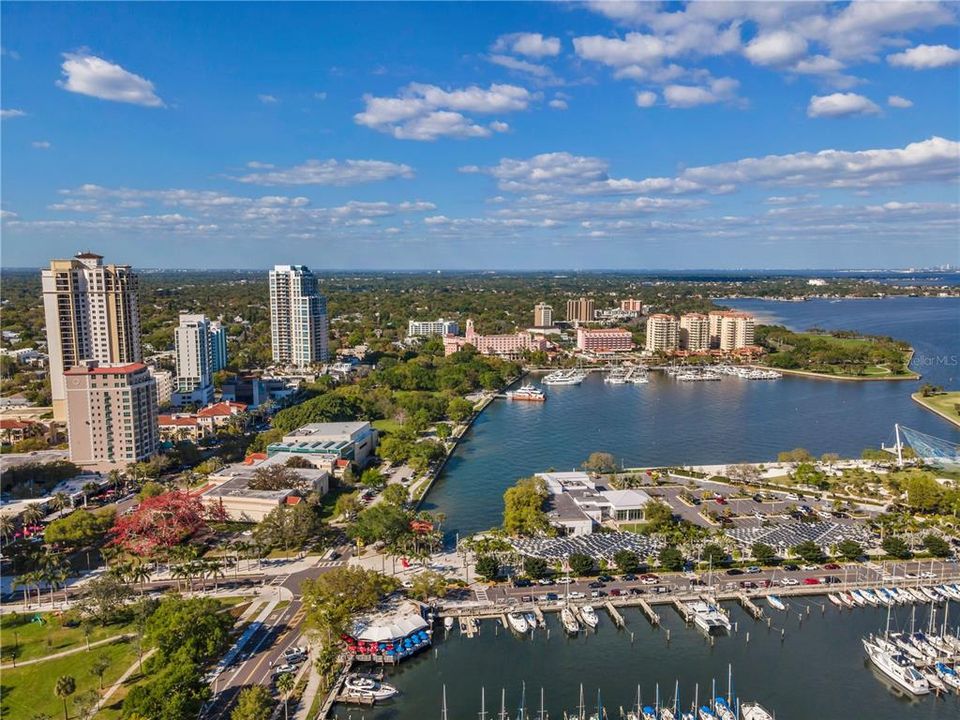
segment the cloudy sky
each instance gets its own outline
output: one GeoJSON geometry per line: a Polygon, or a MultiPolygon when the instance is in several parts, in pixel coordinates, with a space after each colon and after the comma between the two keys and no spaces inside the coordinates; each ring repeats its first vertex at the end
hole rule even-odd
{"type": "Polygon", "coordinates": [[[257,267],[294,262],[323,268],[739,268],[898,267],[960,262],[960,144],[960,4],[932,2],[456,3],[390,4],[74,4],[2,3],[2,262],[5,267],[37,266],[88,247],[116,261],[147,267],[257,267]]]}

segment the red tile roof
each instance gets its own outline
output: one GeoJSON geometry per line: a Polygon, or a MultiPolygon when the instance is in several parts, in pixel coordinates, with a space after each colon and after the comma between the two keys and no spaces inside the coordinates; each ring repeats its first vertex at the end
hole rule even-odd
{"type": "Polygon", "coordinates": [[[197,418],[193,416],[183,416],[179,417],[171,415],[158,415],[158,424],[161,426],[167,425],[184,426],[197,426],[197,418]]]}
{"type": "Polygon", "coordinates": [[[77,366],[65,371],[64,375],[83,375],[96,374],[100,375],[115,374],[127,374],[146,369],[146,365],[142,363],[130,363],[130,364],[100,367],[95,367],[77,366]]]}
{"type": "Polygon", "coordinates": [[[223,401],[205,407],[198,411],[198,416],[202,417],[225,416],[229,416],[245,412],[248,406],[243,403],[228,401],[223,401]]]}
{"type": "Polygon", "coordinates": [[[302,500],[301,496],[292,495],[286,497],[285,501],[287,505],[295,505],[299,504],[302,500]]]}
{"type": "Polygon", "coordinates": [[[23,421],[15,419],[0,419],[0,429],[4,430],[23,429],[27,429],[40,424],[34,421],[23,421]]]}
{"type": "Polygon", "coordinates": [[[244,459],[243,463],[247,465],[252,465],[259,461],[266,460],[268,456],[266,453],[252,453],[244,459]]]}

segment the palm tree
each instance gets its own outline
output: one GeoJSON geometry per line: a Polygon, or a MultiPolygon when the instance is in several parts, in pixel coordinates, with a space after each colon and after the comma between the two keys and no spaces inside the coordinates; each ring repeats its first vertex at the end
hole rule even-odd
{"type": "Polygon", "coordinates": [[[24,525],[34,525],[44,518],[44,513],[39,504],[35,503],[27,506],[24,510],[21,516],[24,525]]]}
{"type": "Polygon", "coordinates": [[[14,531],[14,521],[8,516],[0,516],[0,540],[5,542],[14,531]]]}
{"type": "Polygon", "coordinates": [[[218,589],[218,580],[224,578],[225,574],[222,563],[218,560],[205,561],[203,570],[205,577],[213,579],[215,584],[214,591],[218,589]]]}
{"type": "Polygon", "coordinates": [[[51,497],[50,502],[51,507],[62,515],[63,510],[67,507],[70,502],[69,496],[64,492],[57,492],[51,497]]]}
{"type": "Polygon", "coordinates": [[[87,505],[89,496],[94,493],[99,489],[99,486],[95,483],[91,481],[86,483],[82,487],[84,498],[84,507],[88,506],[87,505]]]}
{"type": "Polygon", "coordinates": [[[106,671],[110,667],[111,662],[109,657],[101,653],[92,663],[90,669],[91,674],[97,677],[99,682],[99,687],[102,692],[103,689],[103,677],[106,671]]]}
{"type": "Polygon", "coordinates": [[[76,691],[76,681],[71,675],[64,675],[57,678],[54,692],[56,696],[62,700],[64,711],[64,720],[69,720],[67,708],[67,698],[76,691]]]}
{"type": "Polygon", "coordinates": [[[181,589],[181,580],[192,577],[192,573],[188,563],[180,563],[182,564],[173,565],[170,569],[170,573],[171,577],[177,580],[179,592],[181,589]]]}
{"type": "Polygon", "coordinates": [[[152,571],[147,563],[140,562],[140,563],[131,564],[129,576],[130,580],[135,583],[140,583],[141,587],[141,595],[143,595],[145,591],[145,584],[152,576],[152,571]]]}
{"type": "Polygon", "coordinates": [[[288,704],[289,696],[293,689],[294,685],[294,675],[291,673],[283,673],[278,677],[276,682],[277,688],[282,694],[284,699],[284,708],[286,720],[289,720],[288,709],[288,704]]]}

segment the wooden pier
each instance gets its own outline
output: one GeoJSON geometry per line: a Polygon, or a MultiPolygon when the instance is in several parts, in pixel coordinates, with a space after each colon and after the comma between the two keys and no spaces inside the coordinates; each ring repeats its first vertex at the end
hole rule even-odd
{"type": "Polygon", "coordinates": [[[660,618],[649,603],[644,599],[640,598],[638,603],[640,608],[653,626],[660,626],[660,618]]]}
{"type": "Polygon", "coordinates": [[[605,602],[605,607],[615,625],[619,628],[623,628],[625,625],[625,620],[618,610],[614,606],[611,602],[605,602]]]}
{"type": "Polygon", "coordinates": [[[539,606],[535,605],[532,611],[537,621],[538,627],[545,627],[546,623],[545,618],[543,612],[539,606]]]}
{"type": "Polygon", "coordinates": [[[757,605],[744,593],[737,593],[737,598],[742,606],[753,618],[758,620],[763,617],[763,609],[757,605]]]}
{"type": "Polygon", "coordinates": [[[693,615],[692,613],[685,603],[678,599],[673,599],[672,603],[674,607],[686,623],[692,622],[693,615]]]}
{"type": "MultiPolygon", "coordinates": [[[[469,616],[460,617],[460,633],[469,638],[473,638],[479,631],[479,622],[475,617],[469,616]]],[[[503,617],[503,621],[506,627],[506,620],[504,615],[503,617]]]]}

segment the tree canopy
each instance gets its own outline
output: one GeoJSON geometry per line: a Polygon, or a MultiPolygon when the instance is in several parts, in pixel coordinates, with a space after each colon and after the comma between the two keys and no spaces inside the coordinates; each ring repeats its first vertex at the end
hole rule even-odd
{"type": "Polygon", "coordinates": [[[515,536],[531,536],[550,532],[551,527],[543,506],[547,496],[547,490],[542,479],[535,477],[528,477],[520,480],[504,493],[504,504],[503,527],[506,532],[515,536]]]}

